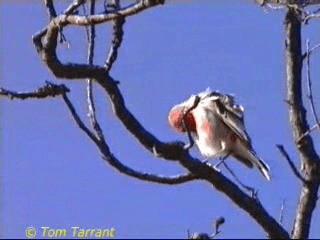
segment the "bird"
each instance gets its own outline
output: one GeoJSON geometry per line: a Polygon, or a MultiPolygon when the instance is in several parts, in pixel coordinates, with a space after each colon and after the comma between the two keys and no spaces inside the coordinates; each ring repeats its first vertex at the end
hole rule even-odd
{"type": "Polygon", "coordinates": [[[190,97],[185,101],[176,105],[169,111],[168,118],[169,123],[176,132],[181,133],[186,133],[190,134],[202,156],[209,158],[221,158],[223,160],[230,156],[236,159],[246,166],[250,168],[256,167],[267,180],[270,180],[270,167],[258,156],[253,148],[251,139],[246,129],[244,121],[244,110],[243,106],[236,104],[233,95],[227,94],[223,94],[218,91],[212,91],[209,87],[206,90],[190,97]]]}

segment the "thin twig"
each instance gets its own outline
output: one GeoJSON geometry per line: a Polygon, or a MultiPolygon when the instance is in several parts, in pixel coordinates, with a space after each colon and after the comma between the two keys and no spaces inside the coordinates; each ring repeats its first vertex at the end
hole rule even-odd
{"type": "Polygon", "coordinates": [[[307,182],[306,181],[301,175],[290,158],[283,145],[277,144],[276,146],[287,161],[289,165],[295,176],[303,182],[307,182]]]}
{"type": "MultiPolygon", "coordinates": [[[[123,30],[123,26],[125,22],[125,18],[120,15],[119,16],[119,17],[113,20],[113,30],[111,44],[109,51],[108,56],[105,62],[105,68],[108,73],[111,69],[113,64],[116,60],[118,55],[118,51],[120,47],[123,40],[124,31],[123,30]]],[[[120,4],[120,0],[111,0],[111,7],[113,11],[117,11],[121,8],[120,4]]]]}
{"type": "Polygon", "coordinates": [[[67,106],[71,114],[77,125],[81,130],[85,132],[88,137],[94,142],[99,149],[102,155],[102,158],[107,161],[110,165],[114,167],[120,172],[124,174],[141,180],[159,183],[164,184],[173,185],[180,184],[199,179],[197,176],[191,173],[182,174],[174,176],[164,176],[142,172],[134,170],[123,164],[112,154],[107,144],[104,139],[98,139],[85,125],[76,111],[73,105],[66,94],[63,94],[63,99],[67,106]]]}
{"type": "MultiPolygon", "coordinates": [[[[37,50],[37,51],[41,51],[43,47],[42,45],[41,38],[47,33],[48,27],[48,26],[43,29],[35,34],[33,37],[33,42],[37,50]]],[[[74,0],[63,13],[63,14],[68,15],[73,14],[81,5],[85,3],[86,0],[74,0]]],[[[54,10],[53,1],[51,0],[44,0],[45,5],[50,8],[53,7],[54,10]],[[47,3],[47,1],[51,1],[51,3],[47,3]]],[[[55,12],[55,11],[49,10],[48,9],[50,19],[52,19],[50,16],[54,16],[55,12]]],[[[61,36],[62,40],[64,40],[69,44],[65,38],[63,34],[61,36]]],[[[60,41],[61,43],[61,38],[60,41]]]]}
{"type": "MultiPolygon", "coordinates": [[[[57,15],[54,5],[53,1],[51,0],[43,0],[45,5],[47,9],[47,11],[49,18],[50,21],[56,17],[57,15]]],[[[63,29],[61,26],[59,30],[60,37],[59,42],[61,43],[65,43],[67,46],[67,48],[71,47],[69,42],[63,33],[63,29]]],[[[74,5],[75,5],[75,3],[71,4],[74,5]]]]}
{"type": "Polygon", "coordinates": [[[212,239],[216,237],[220,232],[221,234],[220,228],[225,222],[225,218],[223,217],[218,217],[220,218],[216,219],[215,224],[215,232],[209,237],[212,239]]]}
{"type": "MultiPolygon", "coordinates": [[[[110,154],[103,153],[103,159],[107,161],[110,165],[114,167],[120,172],[126,175],[140,180],[157,183],[170,185],[174,185],[181,184],[199,179],[197,176],[191,173],[182,174],[174,176],[165,176],[147,173],[134,170],[126,166],[119,161],[114,155],[110,153],[110,154]]],[[[106,149],[105,146],[104,149],[106,149]]]]}
{"type": "Polygon", "coordinates": [[[64,14],[68,15],[73,13],[77,10],[79,6],[83,5],[86,1],[87,0],[74,0],[68,7],[64,12],[64,14]]]}
{"type": "Polygon", "coordinates": [[[309,51],[310,45],[310,43],[308,39],[306,42],[306,48],[307,53],[306,62],[306,75],[308,92],[307,96],[310,102],[310,106],[312,114],[318,128],[319,131],[320,129],[320,124],[319,119],[316,112],[314,102],[313,94],[312,89],[312,85],[310,67],[310,55],[312,51],[310,49],[309,51]]]}
{"type": "Polygon", "coordinates": [[[67,106],[70,112],[78,127],[85,132],[90,139],[98,145],[99,143],[99,139],[89,130],[81,119],[77,112],[76,111],[72,103],[69,99],[67,95],[68,94],[63,94],[63,99],[67,106]]]}
{"type": "Polygon", "coordinates": [[[225,167],[230,173],[234,178],[238,184],[246,190],[251,193],[251,197],[253,198],[257,198],[257,193],[254,188],[248,186],[241,182],[240,180],[235,174],[232,170],[225,162],[226,161],[222,161],[222,163],[225,167]]]}
{"type": "Polygon", "coordinates": [[[313,125],[309,130],[308,128],[308,132],[307,130],[298,140],[298,143],[302,141],[303,137],[304,138],[311,133],[314,129],[319,128],[319,124],[317,124],[313,125]]]}
{"type": "Polygon", "coordinates": [[[50,20],[51,20],[57,16],[55,8],[53,2],[53,0],[43,0],[47,10],[47,14],[48,14],[50,20]]]}
{"type": "Polygon", "coordinates": [[[24,100],[30,98],[35,98],[40,99],[50,97],[54,97],[65,94],[66,93],[70,91],[64,84],[58,85],[48,82],[46,82],[45,86],[39,88],[34,91],[30,92],[21,92],[11,91],[4,88],[0,87],[0,96],[8,97],[11,99],[15,99],[13,98],[24,100]]]}
{"type": "Polygon", "coordinates": [[[310,14],[309,14],[304,18],[303,22],[304,24],[308,24],[311,19],[318,18],[320,19],[320,14],[316,14],[312,13],[310,14]]]}
{"type": "Polygon", "coordinates": [[[280,224],[283,224],[283,221],[284,209],[286,201],[285,198],[282,203],[280,213],[279,220],[280,224]]]}
{"type": "Polygon", "coordinates": [[[303,61],[307,56],[309,53],[309,58],[313,52],[318,48],[320,47],[320,43],[317,44],[308,51],[306,51],[302,56],[303,61]]]}
{"type": "Polygon", "coordinates": [[[222,232],[219,230],[221,226],[222,225],[226,222],[225,221],[224,217],[220,217],[217,219],[216,220],[214,225],[215,231],[210,235],[206,233],[194,233],[190,234],[189,228],[187,231],[187,239],[199,239],[203,240],[208,239],[213,239],[222,232]]]}
{"type": "MultiPolygon", "coordinates": [[[[91,125],[98,139],[100,140],[104,138],[103,132],[98,121],[97,122],[95,105],[93,95],[93,80],[89,78],[88,80],[87,78],[87,94],[88,116],[91,123],[91,125]]],[[[95,40],[95,25],[91,25],[88,30],[88,26],[86,28],[88,47],[87,61],[89,65],[93,65],[94,54],[95,40]]],[[[89,7],[90,15],[93,15],[95,12],[95,0],[90,0],[90,5],[89,7]]],[[[85,7],[83,4],[84,9],[85,11],[85,7]]]]}

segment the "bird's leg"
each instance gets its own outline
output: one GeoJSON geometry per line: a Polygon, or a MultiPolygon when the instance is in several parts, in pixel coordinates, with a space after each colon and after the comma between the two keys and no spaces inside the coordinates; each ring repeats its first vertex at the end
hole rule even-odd
{"type": "Polygon", "coordinates": [[[219,158],[219,162],[215,165],[213,166],[216,168],[218,168],[223,162],[224,164],[225,159],[229,157],[231,155],[229,154],[225,155],[227,156],[221,157],[219,158]]]}
{"type": "MultiPolygon", "coordinates": [[[[219,162],[212,167],[217,171],[220,172],[220,169],[218,168],[223,162],[224,164],[224,160],[229,157],[230,153],[226,153],[228,154],[224,156],[219,158],[219,162]]],[[[215,155],[219,155],[225,152],[226,148],[226,146],[225,142],[221,142],[221,148],[217,153],[216,151],[215,155]]]]}
{"type": "Polygon", "coordinates": [[[199,96],[195,96],[195,98],[193,104],[190,108],[186,109],[183,115],[182,121],[183,127],[186,131],[188,136],[189,143],[184,146],[184,149],[187,150],[188,150],[193,147],[194,143],[194,140],[191,134],[190,129],[189,129],[187,124],[186,123],[186,118],[189,113],[195,108],[196,108],[200,101],[200,97],[199,96]]]}
{"type": "Polygon", "coordinates": [[[204,159],[203,163],[210,167],[214,168],[216,171],[220,172],[220,170],[214,166],[209,162],[210,157],[209,157],[205,159],[204,159]]]}

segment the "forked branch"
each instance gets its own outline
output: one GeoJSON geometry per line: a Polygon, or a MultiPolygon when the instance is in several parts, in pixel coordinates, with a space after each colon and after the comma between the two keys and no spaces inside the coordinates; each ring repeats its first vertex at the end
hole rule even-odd
{"type": "MultiPolygon", "coordinates": [[[[63,14],[53,18],[46,28],[34,37],[34,43],[39,54],[45,65],[51,70],[53,74],[59,78],[70,79],[91,79],[96,83],[101,86],[108,96],[112,104],[115,114],[128,131],[152,154],[156,151],[162,158],[169,160],[175,160],[190,172],[183,175],[168,177],[141,172],[131,169],[120,162],[111,152],[104,138],[100,138],[85,125],[74,108],[66,93],[63,96],[65,102],[78,126],[86,133],[99,149],[103,157],[108,163],[119,171],[127,175],[143,180],[169,184],[177,184],[199,179],[207,181],[217,190],[232,200],[232,202],[249,214],[264,230],[271,238],[288,238],[289,234],[265,209],[262,205],[259,200],[245,193],[234,183],[222,174],[218,172],[211,167],[194,158],[185,150],[180,142],[166,143],[159,140],[142,125],[126,107],[124,99],[118,87],[119,82],[114,80],[109,73],[109,69],[104,66],[98,65],[88,62],[87,64],[67,63],[61,62],[56,50],[58,42],[58,37],[60,29],[71,25],[84,26],[88,26],[130,16],[157,5],[164,3],[164,0],[141,0],[133,4],[105,13],[82,16],[75,14],[63,14]]],[[[76,8],[71,11],[74,13],[76,8]]],[[[75,6],[75,0],[72,5],[75,6]]]]}
{"type": "Polygon", "coordinates": [[[288,7],[285,20],[286,46],[286,59],[287,81],[287,96],[289,111],[289,117],[292,129],[294,139],[301,162],[303,172],[307,183],[303,184],[301,191],[292,233],[292,238],[303,239],[307,239],[309,236],[310,227],[313,213],[315,208],[318,197],[318,192],[320,181],[320,160],[318,155],[315,150],[312,138],[308,135],[301,140],[301,137],[309,128],[306,116],[306,111],[303,104],[302,95],[302,64],[303,60],[301,52],[301,12],[299,9],[288,7]]]}

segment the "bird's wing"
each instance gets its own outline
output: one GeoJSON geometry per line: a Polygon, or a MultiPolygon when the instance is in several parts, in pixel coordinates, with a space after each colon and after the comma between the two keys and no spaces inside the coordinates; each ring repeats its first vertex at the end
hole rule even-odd
{"type": "Polygon", "coordinates": [[[244,124],[243,109],[241,106],[237,105],[234,104],[233,99],[231,96],[227,95],[221,95],[220,99],[215,100],[211,99],[214,101],[215,111],[217,114],[226,125],[241,139],[250,146],[251,146],[251,140],[247,132],[244,124]]]}

